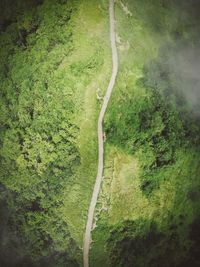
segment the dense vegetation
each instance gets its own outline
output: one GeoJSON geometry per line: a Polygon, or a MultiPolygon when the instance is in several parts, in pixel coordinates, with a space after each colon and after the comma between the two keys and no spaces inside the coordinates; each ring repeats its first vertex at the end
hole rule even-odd
{"type": "Polygon", "coordinates": [[[189,238],[193,241],[189,251],[189,256],[183,254],[182,258],[177,256],[177,251],[181,250],[185,253],[184,243],[182,237],[178,233],[176,225],[171,225],[171,228],[166,231],[158,231],[156,224],[151,221],[135,220],[137,221],[126,221],[111,230],[111,237],[108,239],[109,245],[108,249],[111,249],[111,266],[133,266],[133,262],[135,266],[170,266],[199,266],[200,262],[199,253],[199,220],[195,221],[191,226],[189,232],[189,238]]]}
{"type": "MultiPolygon", "coordinates": [[[[2,229],[1,251],[2,259],[2,265],[12,266],[9,253],[13,254],[11,258],[14,264],[17,260],[22,267],[21,257],[29,257],[37,259],[43,258],[41,266],[47,265],[52,256],[52,266],[62,264],[69,259],[65,251],[76,251],[77,247],[69,235],[67,224],[60,215],[58,208],[63,203],[62,194],[66,183],[73,179],[74,171],[80,160],[79,152],[76,143],[78,128],[71,119],[74,112],[74,104],[71,98],[73,90],[68,83],[67,89],[62,79],[64,72],[59,66],[72,49],[72,34],[70,22],[72,10],[76,9],[76,5],[65,1],[47,1],[37,7],[34,1],[26,2],[19,3],[20,11],[11,3],[7,7],[5,3],[3,26],[1,36],[1,74],[0,111],[1,130],[0,137],[1,151],[0,155],[1,161],[0,172],[1,188],[9,202],[9,209],[4,215],[7,224],[6,229],[2,229]],[[8,230],[12,239],[4,240],[8,235],[3,232],[8,230]],[[9,14],[5,12],[8,7],[15,9],[9,14]]],[[[71,262],[74,267],[77,264],[71,262]]]]}

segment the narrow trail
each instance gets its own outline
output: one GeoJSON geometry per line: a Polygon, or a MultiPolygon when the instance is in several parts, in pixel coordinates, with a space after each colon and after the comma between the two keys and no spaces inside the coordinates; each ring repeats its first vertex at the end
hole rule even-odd
{"type": "Polygon", "coordinates": [[[86,226],[84,242],[83,247],[83,261],[84,267],[89,267],[89,255],[91,235],[94,213],[101,185],[103,174],[103,161],[104,157],[103,156],[104,152],[103,137],[103,121],[104,117],[111,95],[112,91],[114,87],[116,78],[118,71],[118,56],[116,44],[115,22],[114,11],[114,0],[109,0],[109,5],[110,27],[110,35],[112,54],[112,60],[113,64],[111,77],[104,99],[102,107],[100,113],[98,121],[98,171],[95,184],[91,201],[88,213],[88,217],[86,226]]]}

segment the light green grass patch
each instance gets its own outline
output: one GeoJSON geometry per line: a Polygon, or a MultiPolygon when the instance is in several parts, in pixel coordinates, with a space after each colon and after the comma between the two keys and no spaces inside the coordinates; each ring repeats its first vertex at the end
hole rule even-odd
{"type": "Polygon", "coordinates": [[[65,203],[62,212],[68,224],[71,235],[82,248],[82,245],[87,217],[87,213],[94,184],[96,178],[97,166],[97,120],[101,104],[101,100],[97,100],[96,92],[98,87],[102,96],[105,92],[108,84],[111,72],[111,53],[109,35],[109,28],[108,13],[101,6],[98,1],[82,1],[78,7],[78,11],[74,20],[74,43],[75,47],[74,51],[66,63],[66,69],[69,70],[69,66],[83,66],[83,70],[77,75],[72,71],[71,79],[74,83],[74,97],[76,98],[77,112],[74,117],[74,120],[80,129],[80,133],[78,142],[81,158],[81,163],[77,171],[73,181],[70,186],[68,185],[65,192],[65,203]],[[92,68],[87,74],[88,63],[92,68]],[[96,66],[96,62],[101,64],[96,66]]]}

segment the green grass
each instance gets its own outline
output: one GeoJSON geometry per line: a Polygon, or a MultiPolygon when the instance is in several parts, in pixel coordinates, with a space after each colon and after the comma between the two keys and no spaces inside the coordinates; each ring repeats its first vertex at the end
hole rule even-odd
{"type": "Polygon", "coordinates": [[[71,186],[67,186],[65,194],[65,204],[62,209],[63,215],[66,219],[72,236],[78,243],[80,247],[82,246],[83,238],[89,205],[94,183],[96,178],[97,166],[97,120],[100,107],[100,103],[96,96],[96,91],[99,87],[102,95],[103,95],[106,89],[111,71],[111,55],[109,39],[109,34],[108,13],[102,9],[98,1],[85,1],[80,3],[79,10],[74,21],[75,27],[73,28],[74,34],[75,50],[69,59],[71,64],[75,63],[76,65],[86,62],[90,59],[97,61],[100,60],[101,64],[92,74],[90,73],[80,76],[76,76],[74,79],[74,87],[77,88],[75,93],[77,101],[77,111],[75,119],[80,128],[80,134],[78,140],[78,144],[81,156],[81,164],[77,171],[75,180],[71,186]]]}

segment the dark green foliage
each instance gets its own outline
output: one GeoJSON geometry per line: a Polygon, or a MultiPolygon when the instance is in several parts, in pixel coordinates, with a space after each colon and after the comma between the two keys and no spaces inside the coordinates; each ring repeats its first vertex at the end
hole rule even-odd
{"type": "Polygon", "coordinates": [[[198,263],[199,257],[198,252],[199,250],[198,237],[193,235],[194,231],[198,231],[198,226],[194,223],[189,237],[193,243],[192,247],[188,250],[187,246],[183,243],[181,234],[178,233],[176,225],[172,225],[164,231],[159,230],[154,222],[142,220],[135,221],[126,221],[118,225],[111,227],[110,236],[107,242],[107,247],[110,256],[111,266],[122,267],[122,266],[127,267],[131,266],[140,267],[150,266],[155,267],[159,267],[184,266],[181,265],[184,258],[192,257],[194,259],[190,262],[198,263]]]}
{"type": "Polygon", "coordinates": [[[145,157],[141,162],[144,172],[142,175],[143,182],[142,183],[142,188],[145,192],[147,188],[151,192],[153,188],[156,188],[156,184],[148,179],[150,172],[154,172],[158,169],[173,164],[175,161],[175,151],[179,146],[185,142],[184,135],[183,125],[177,114],[176,109],[163,99],[157,92],[153,92],[145,88],[145,94],[141,95],[138,93],[138,97],[135,96],[141,89],[141,84],[144,80],[140,80],[134,90],[134,95],[127,96],[119,100],[115,107],[120,107],[120,114],[115,117],[115,111],[111,109],[107,120],[106,129],[107,135],[111,142],[124,148],[129,152],[132,153],[136,152],[139,148],[143,150],[145,157]],[[119,116],[124,119],[119,120],[119,116]]]}
{"type": "Polygon", "coordinates": [[[198,218],[191,224],[190,229],[190,238],[192,242],[192,244],[190,248],[189,252],[187,256],[187,260],[183,263],[182,264],[183,267],[186,266],[192,266],[197,267],[195,266],[200,266],[200,230],[200,218],[198,218]],[[188,264],[190,265],[187,265],[188,264]]]}
{"type": "Polygon", "coordinates": [[[0,31],[5,31],[9,25],[13,24],[12,23],[17,21],[19,17],[20,16],[26,12],[27,13],[29,13],[35,10],[35,9],[38,5],[42,4],[43,0],[25,0],[27,1],[21,0],[16,1],[8,0],[1,0],[0,5],[0,12],[1,16],[0,21],[0,31]]]}
{"type": "MultiPolygon", "coordinates": [[[[4,253],[19,254],[19,266],[24,266],[23,259],[29,258],[36,262],[44,259],[42,266],[62,266],[79,251],[77,246],[70,236],[67,223],[60,213],[59,208],[63,202],[63,193],[68,183],[72,182],[76,168],[80,164],[80,159],[77,141],[79,130],[78,126],[74,123],[72,118],[75,111],[74,101],[72,97],[74,89],[63,80],[64,70],[60,67],[63,60],[73,49],[73,41],[71,25],[71,14],[76,8],[76,4],[72,5],[69,1],[52,1],[41,2],[21,1],[17,5],[14,13],[15,2],[6,6],[2,17],[4,25],[0,40],[1,47],[0,64],[1,75],[0,108],[0,182],[10,194],[7,203],[9,211],[9,216],[7,220],[8,233],[11,237],[9,244],[13,244],[11,250],[4,248],[4,253]],[[19,253],[18,247],[26,248],[19,253]],[[47,264],[52,257],[51,265],[47,264]],[[15,237],[16,232],[16,242],[11,239],[15,237]],[[9,10],[13,13],[9,14],[9,10]]],[[[17,262],[18,256],[11,266],[17,262]]],[[[70,266],[75,266],[72,262],[70,266]]]]}
{"type": "MultiPolygon", "coordinates": [[[[61,252],[54,250],[50,251],[47,255],[35,260],[30,257],[30,240],[25,245],[24,241],[23,236],[21,237],[19,231],[16,231],[16,225],[11,223],[14,211],[13,211],[11,206],[7,204],[8,200],[13,199],[13,193],[5,189],[2,185],[0,188],[0,215],[1,219],[0,236],[0,266],[9,267],[35,267],[60,266],[58,267],[64,266],[67,264],[72,267],[78,266],[75,260],[72,259],[72,255],[68,252],[61,252]]],[[[71,247],[76,246],[73,244],[73,240],[71,240],[71,247]]],[[[18,216],[15,214],[16,218],[18,216]]]]}

